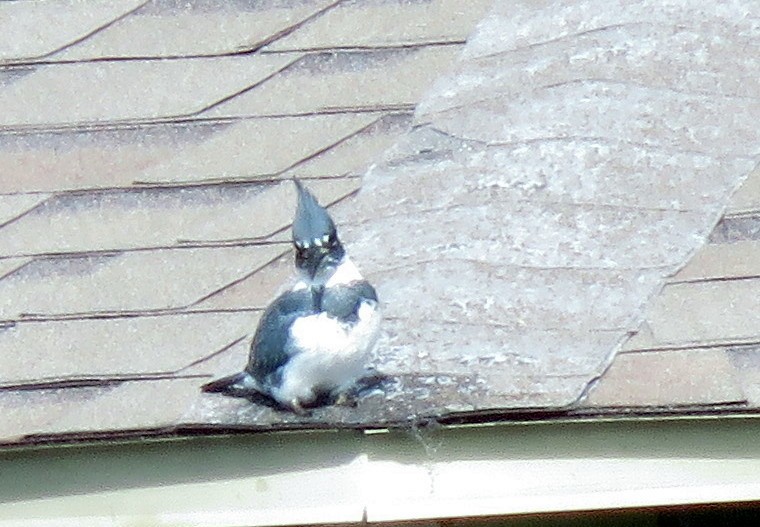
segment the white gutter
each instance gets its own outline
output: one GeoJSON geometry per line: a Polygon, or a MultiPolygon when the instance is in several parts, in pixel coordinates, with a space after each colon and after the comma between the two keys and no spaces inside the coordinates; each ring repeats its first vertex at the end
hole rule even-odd
{"type": "Polygon", "coordinates": [[[238,526],[397,521],[673,505],[760,500],[760,420],[752,418],[713,418],[610,422],[561,422],[444,429],[420,434],[331,432],[287,433],[80,447],[51,448],[0,453],[0,526],[141,525],[238,526]]]}

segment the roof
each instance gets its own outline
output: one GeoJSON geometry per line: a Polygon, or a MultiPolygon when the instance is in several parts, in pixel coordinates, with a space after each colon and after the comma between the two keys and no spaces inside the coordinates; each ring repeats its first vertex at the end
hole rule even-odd
{"type": "Polygon", "coordinates": [[[757,304],[760,200],[756,123],[760,117],[756,30],[739,0],[723,10],[683,0],[673,12],[650,1],[613,12],[601,2],[558,3],[550,14],[539,7],[439,0],[424,2],[352,1],[156,2],[103,5],[6,3],[0,9],[37,29],[36,38],[9,38],[1,45],[0,190],[0,412],[0,439],[4,444],[126,433],[159,433],[238,428],[385,426],[423,418],[462,419],[517,412],[601,413],[755,409],[759,405],[760,341],[757,304]],[[258,315],[292,273],[287,231],[294,207],[293,176],[301,177],[332,210],[351,255],[378,289],[387,316],[376,365],[395,380],[351,409],[330,407],[301,418],[198,391],[203,381],[241,368],[258,315]]]}

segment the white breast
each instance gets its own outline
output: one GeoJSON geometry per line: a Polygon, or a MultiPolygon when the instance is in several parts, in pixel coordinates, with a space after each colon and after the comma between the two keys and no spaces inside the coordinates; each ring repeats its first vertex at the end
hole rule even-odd
{"type": "Polygon", "coordinates": [[[295,321],[290,330],[292,341],[296,348],[302,350],[291,358],[285,367],[281,386],[273,391],[274,397],[287,405],[296,400],[303,404],[307,404],[315,398],[315,390],[330,390],[337,393],[349,388],[364,375],[370,355],[378,339],[381,315],[376,302],[363,302],[358,311],[358,322],[351,324],[342,323],[335,318],[323,313],[302,318],[295,321]]]}

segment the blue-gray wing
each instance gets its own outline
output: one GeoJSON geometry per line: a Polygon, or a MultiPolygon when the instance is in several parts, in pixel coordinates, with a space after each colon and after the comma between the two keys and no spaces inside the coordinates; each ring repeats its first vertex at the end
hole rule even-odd
{"type": "Polygon", "coordinates": [[[263,314],[252,341],[248,365],[246,369],[262,386],[277,384],[281,369],[290,357],[286,352],[291,326],[297,318],[315,313],[314,298],[309,289],[294,291],[289,291],[281,295],[270,304],[263,314]]]}
{"type": "Polygon", "coordinates": [[[361,280],[345,285],[335,286],[324,290],[321,297],[320,306],[321,310],[343,321],[351,323],[357,321],[358,311],[363,302],[378,302],[376,290],[365,280],[361,280]]]}

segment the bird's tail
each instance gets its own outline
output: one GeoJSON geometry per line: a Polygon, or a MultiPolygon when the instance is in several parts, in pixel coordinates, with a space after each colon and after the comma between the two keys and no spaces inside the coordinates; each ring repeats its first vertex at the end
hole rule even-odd
{"type": "Polygon", "coordinates": [[[257,391],[257,384],[251,375],[246,372],[241,372],[212,381],[202,386],[201,391],[208,393],[220,393],[235,396],[245,396],[257,391]]]}

